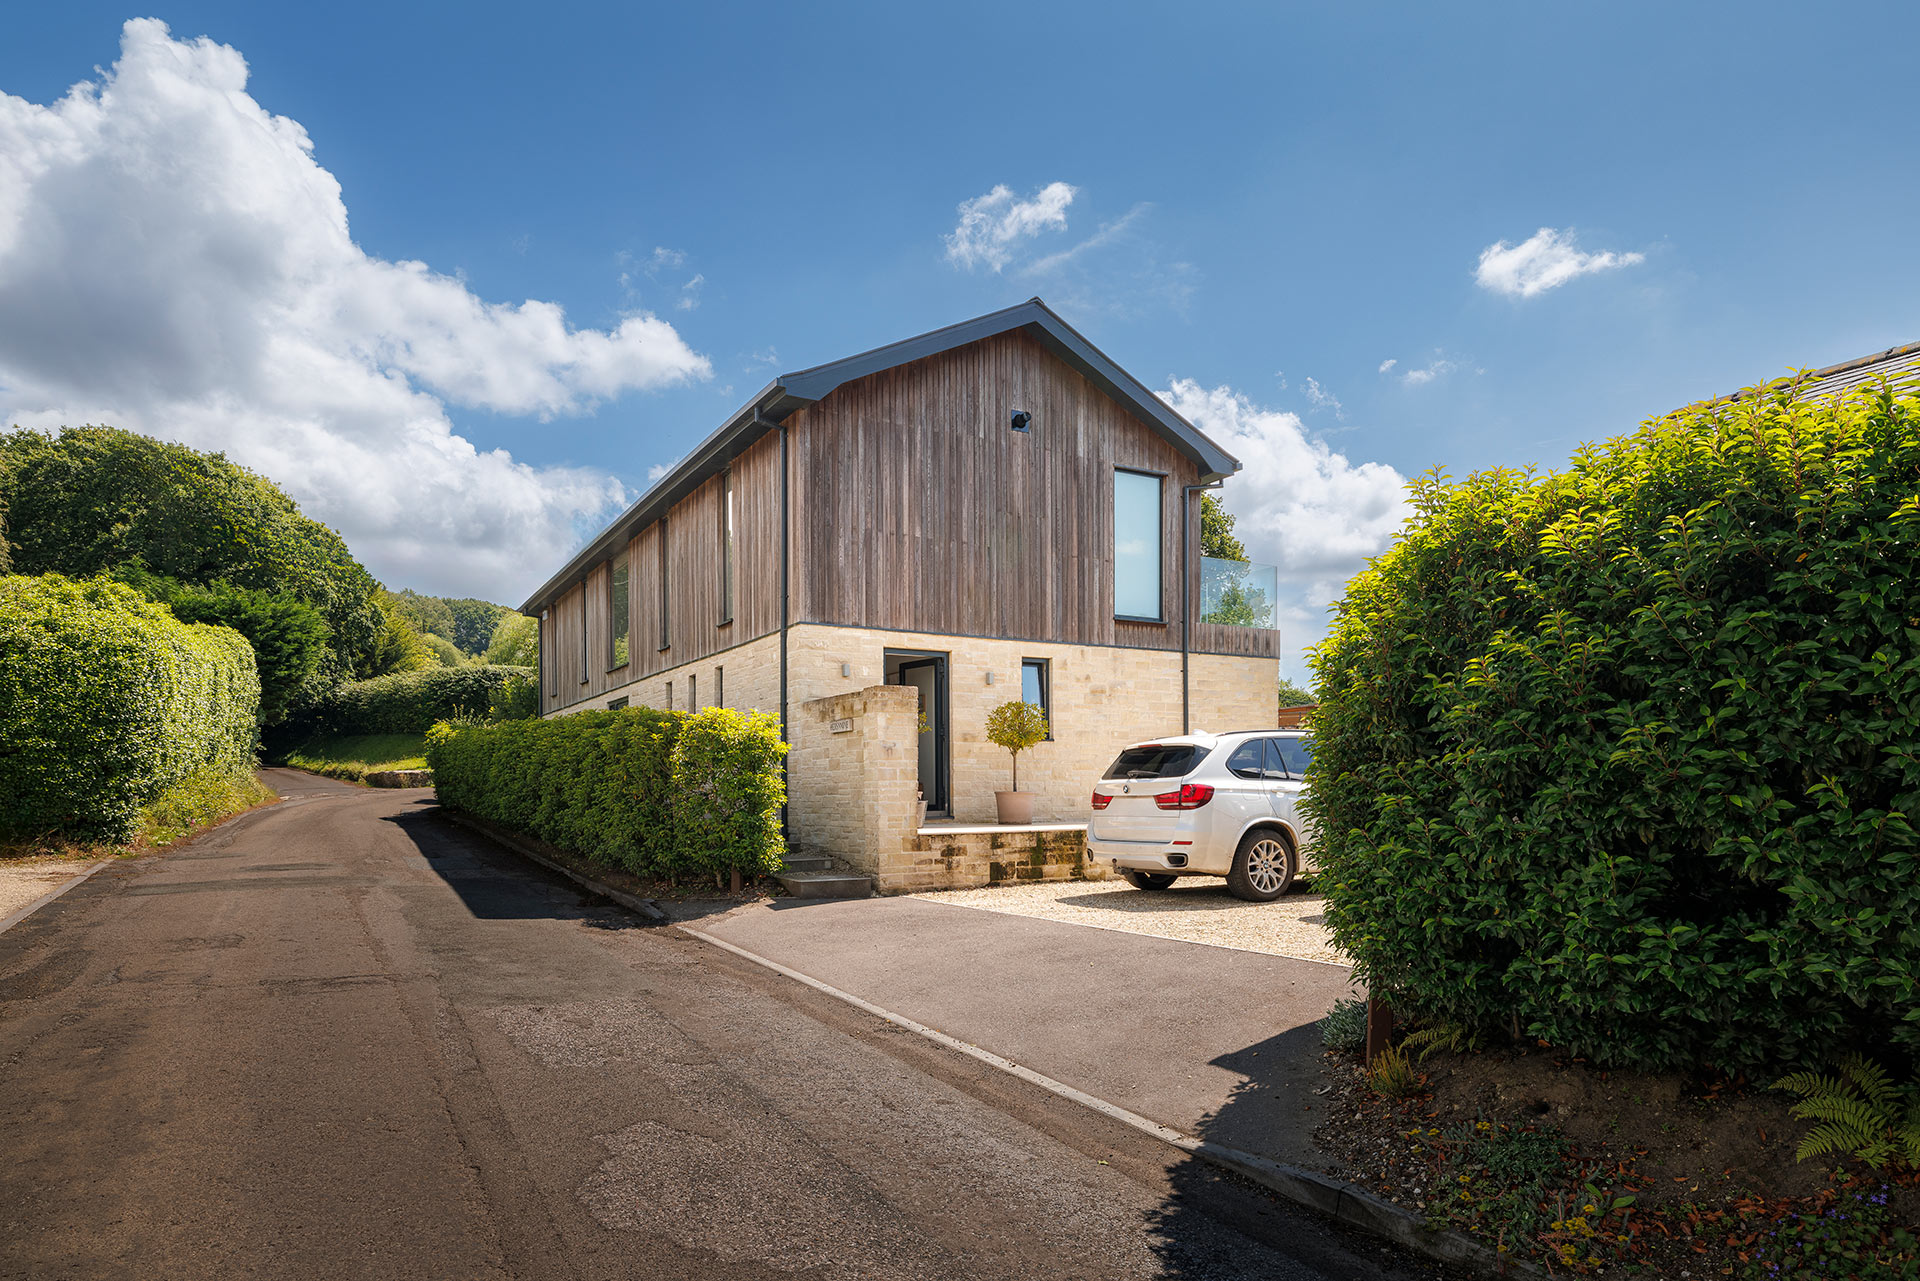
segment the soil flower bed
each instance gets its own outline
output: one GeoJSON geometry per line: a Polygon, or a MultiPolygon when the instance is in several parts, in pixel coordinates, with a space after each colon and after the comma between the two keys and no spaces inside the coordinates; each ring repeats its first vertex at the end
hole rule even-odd
{"type": "Polygon", "coordinates": [[[1356,1055],[1328,1052],[1331,1115],[1315,1136],[1333,1171],[1425,1216],[1431,1228],[1462,1231],[1552,1275],[1656,1277],[1668,1281],[1708,1278],[1903,1281],[1920,1278],[1920,1176],[1848,1163],[1796,1162],[1793,1154],[1806,1126],[1788,1116],[1786,1099],[1741,1082],[1601,1071],[1545,1047],[1437,1056],[1420,1065],[1416,1093],[1396,1100],[1377,1094],[1356,1055]]]}

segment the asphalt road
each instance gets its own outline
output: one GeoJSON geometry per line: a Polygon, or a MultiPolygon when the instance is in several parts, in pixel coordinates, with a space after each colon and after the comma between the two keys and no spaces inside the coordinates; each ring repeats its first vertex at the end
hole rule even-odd
{"type": "Polygon", "coordinates": [[[269,772],[286,798],[169,854],[113,865],[0,937],[0,1277],[819,1278],[823,1281],[973,1278],[1331,1278],[1378,1281],[1447,1276],[1221,1177],[1138,1133],[669,929],[649,928],[438,817],[428,792],[363,790],[287,771],[269,772]]]}

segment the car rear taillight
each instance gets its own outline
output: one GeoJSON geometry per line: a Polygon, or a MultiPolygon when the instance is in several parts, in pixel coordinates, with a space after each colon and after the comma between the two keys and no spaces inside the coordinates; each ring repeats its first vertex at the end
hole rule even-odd
{"type": "Polygon", "coordinates": [[[1112,797],[1095,791],[1091,795],[1091,805],[1094,810],[1104,810],[1111,803],[1112,797]]]}
{"type": "Polygon", "coordinates": [[[1167,810],[1192,810],[1202,807],[1210,801],[1216,789],[1211,785],[1192,783],[1185,783],[1175,792],[1167,792],[1156,795],[1155,799],[1157,807],[1167,810]]]}

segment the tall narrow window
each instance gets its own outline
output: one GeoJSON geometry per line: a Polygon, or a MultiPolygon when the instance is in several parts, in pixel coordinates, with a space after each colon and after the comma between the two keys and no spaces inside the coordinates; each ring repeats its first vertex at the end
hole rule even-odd
{"type": "Polygon", "coordinates": [[[1159,621],[1163,618],[1161,582],[1162,552],[1162,479],[1158,476],[1116,469],[1114,484],[1114,609],[1115,617],[1159,621]]]}
{"type": "Polygon", "coordinates": [[[1023,659],[1021,667],[1022,689],[1021,700],[1039,708],[1048,721],[1048,741],[1054,738],[1053,715],[1050,703],[1050,678],[1049,661],[1044,659],[1023,659]]]}
{"type": "Polygon", "coordinates": [[[715,706],[725,707],[724,687],[724,668],[716,666],[714,673],[714,698],[715,706]]]}
{"type": "Polygon", "coordinates": [[[552,611],[548,609],[541,612],[538,628],[537,670],[540,682],[544,708],[558,697],[558,680],[555,672],[552,611]]]}
{"type": "Polygon", "coordinates": [[[735,605],[735,546],[734,523],[734,492],[732,471],[728,469],[723,475],[720,510],[721,610],[720,625],[729,623],[734,619],[735,605]]]}
{"type": "Polygon", "coordinates": [[[673,682],[670,680],[665,683],[665,710],[674,710],[673,682]]]}
{"type": "Polygon", "coordinates": [[[688,694],[688,710],[692,712],[697,711],[699,707],[697,693],[697,674],[690,673],[687,678],[688,694]]]}
{"type": "Polygon", "coordinates": [[[579,592],[579,601],[580,617],[578,621],[580,672],[580,685],[588,684],[590,679],[590,660],[589,656],[590,630],[588,623],[588,593],[586,583],[583,579],[579,592]]]}
{"type": "Polygon", "coordinates": [[[611,561],[608,583],[608,615],[610,628],[609,667],[615,669],[626,666],[629,661],[630,619],[630,570],[628,552],[623,550],[611,561]]]}
{"type": "Polygon", "coordinates": [[[670,647],[670,624],[669,607],[670,597],[668,580],[669,574],[668,537],[669,529],[667,520],[663,517],[658,524],[658,647],[662,652],[670,647]]]}

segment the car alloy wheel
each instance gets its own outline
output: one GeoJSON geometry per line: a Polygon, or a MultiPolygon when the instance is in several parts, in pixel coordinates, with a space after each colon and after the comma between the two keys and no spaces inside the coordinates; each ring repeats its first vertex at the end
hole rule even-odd
{"type": "Polygon", "coordinates": [[[1284,835],[1272,829],[1262,828],[1249,832],[1242,838],[1227,878],[1229,891],[1237,897],[1251,901],[1269,902],[1279,899],[1291,887],[1294,877],[1293,853],[1284,835]]]}
{"type": "Polygon", "coordinates": [[[1282,841],[1271,838],[1262,838],[1250,849],[1247,862],[1248,881],[1262,894],[1275,894],[1283,890],[1291,879],[1288,852],[1282,841]]]}

